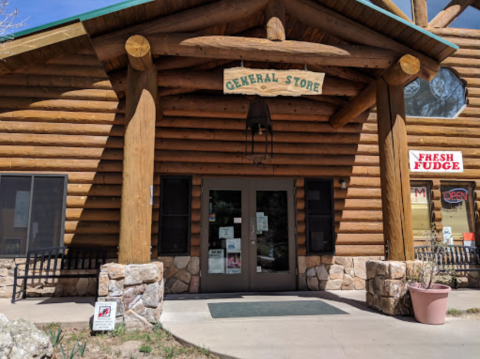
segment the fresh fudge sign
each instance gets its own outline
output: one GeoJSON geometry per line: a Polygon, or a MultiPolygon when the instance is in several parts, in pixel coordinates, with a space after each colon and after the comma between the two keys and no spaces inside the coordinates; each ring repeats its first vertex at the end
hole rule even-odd
{"type": "Polygon", "coordinates": [[[224,94],[232,94],[259,95],[265,97],[288,96],[317,95],[322,94],[322,90],[325,74],[301,70],[264,70],[239,67],[224,70],[224,94]]]}
{"type": "Polygon", "coordinates": [[[410,172],[442,172],[459,173],[463,172],[463,161],[462,152],[458,151],[423,151],[409,150],[410,168],[410,172]]]}

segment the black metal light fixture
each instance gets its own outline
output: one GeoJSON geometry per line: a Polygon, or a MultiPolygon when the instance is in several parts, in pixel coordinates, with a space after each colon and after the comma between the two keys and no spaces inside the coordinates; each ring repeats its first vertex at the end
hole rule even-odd
{"type": "Polygon", "coordinates": [[[268,104],[261,100],[257,100],[250,103],[246,124],[245,137],[245,155],[257,165],[262,165],[264,161],[271,159],[273,156],[273,129],[268,104]],[[265,153],[257,152],[256,154],[254,145],[255,141],[255,135],[265,136],[265,153]],[[248,137],[249,131],[251,134],[251,153],[248,152],[248,137]],[[270,153],[268,148],[269,146],[268,135],[270,132],[270,153]]]}

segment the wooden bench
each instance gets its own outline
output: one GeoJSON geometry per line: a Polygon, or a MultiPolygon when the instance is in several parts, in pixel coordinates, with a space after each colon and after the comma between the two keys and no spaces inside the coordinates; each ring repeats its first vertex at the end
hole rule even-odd
{"type": "Polygon", "coordinates": [[[106,250],[102,248],[64,247],[53,247],[28,251],[25,264],[17,264],[14,268],[14,283],[11,303],[15,303],[16,294],[24,292],[22,298],[26,298],[27,280],[44,279],[75,278],[98,278],[99,270],[101,265],[106,263],[106,250]],[[16,291],[18,279],[23,279],[22,290],[19,292],[16,291]],[[25,270],[23,275],[19,275],[19,266],[25,266],[25,270]],[[69,273],[65,273],[65,271],[75,271],[75,274],[69,273]],[[91,273],[79,273],[79,271],[88,271],[91,273]]]}
{"type": "MultiPolygon", "coordinates": [[[[449,245],[444,247],[436,246],[433,247],[433,254],[431,246],[419,246],[415,247],[415,258],[421,260],[431,260],[433,255],[435,261],[439,267],[441,272],[446,272],[445,266],[480,266],[480,253],[479,248],[456,245],[449,245]]],[[[457,272],[467,272],[480,271],[479,267],[473,268],[454,268],[453,270],[457,272]]],[[[457,287],[457,281],[455,277],[454,282],[456,289],[457,287]]]]}

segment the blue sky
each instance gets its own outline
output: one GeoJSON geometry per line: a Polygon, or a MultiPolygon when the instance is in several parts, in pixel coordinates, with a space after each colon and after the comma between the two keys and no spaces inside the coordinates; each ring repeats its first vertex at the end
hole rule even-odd
{"type": "MultiPolygon", "coordinates": [[[[23,28],[19,29],[20,31],[72,16],[77,15],[124,1],[125,0],[10,0],[10,7],[18,9],[20,21],[28,18],[23,28]]],[[[450,27],[469,28],[480,28],[480,11],[470,6],[450,27]]],[[[430,0],[428,3],[429,20],[448,4],[451,0],[430,0]]],[[[396,4],[407,16],[411,17],[411,0],[393,0],[396,4]]]]}
{"type": "Polygon", "coordinates": [[[102,8],[107,6],[125,1],[126,0],[10,0],[10,8],[17,8],[19,14],[18,18],[20,21],[28,18],[24,27],[19,31],[45,24],[54,21],[59,20],[84,13],[93,10],[102,8]]]}

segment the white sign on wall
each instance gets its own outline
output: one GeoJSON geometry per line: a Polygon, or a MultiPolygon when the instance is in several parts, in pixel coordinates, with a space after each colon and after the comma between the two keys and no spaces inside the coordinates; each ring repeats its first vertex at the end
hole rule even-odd
{"type": "Polygon", "coordinates": [[[93,325],[93,331],[110,331],[115,329],[116,311],[117,302],[95,302],[95,311],[93,325]]]}
{"type": "Polygon", "coordinates": [[[265,97],[287,96],[318,95],[322,94],[322,90],[325,74],[302,70],[274,70],[254,69],[241,67],[224,69],[224,94],[234,94],[257,95],[265,97]]]}
{"type": "Polygon", "coordinates": [[[461,173],[464,171],[463,166],[463,159],[461,151],[425,151],[409,150],[410,170],[412,172],[440,172],[461,173]]]}

